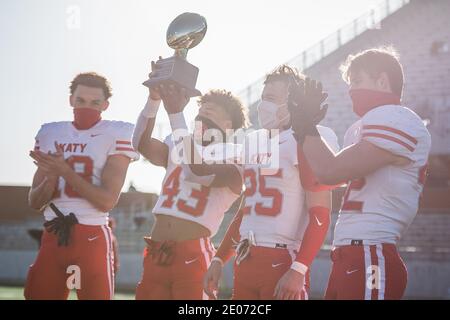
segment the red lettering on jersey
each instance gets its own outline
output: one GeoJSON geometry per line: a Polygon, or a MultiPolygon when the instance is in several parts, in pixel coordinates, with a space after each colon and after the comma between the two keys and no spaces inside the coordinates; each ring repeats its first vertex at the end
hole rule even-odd
{"type": "MultiPolygon", "coordinates": [[[[66,160],[73,170],[75,170],[75,164],[79,164],[83,165],[83,171],[81,172],[77,172],[82,178],[86,180],[90,183],[92,184],[93,168],[93,159],[87,156],[71,156],[66,160]]],[[[64,191],[67,196],[73,198],[77,198],[81,197],[67,182],[65,185],[64,191]]]]}
{"type": "Polygon", "coordinates": [[[65,150],[66,143],[59,143],[58,145],[61,150],[65,150]]]}
{"type": "MultiPolygon", "coordinates": [[[[200,190],[192,188],[191,193],[189,197],[193,199],[197,200],[195,206],[191,206],[187,204],[187,199],[178,199],[176,203],[178,210],[187,214],[197,217],[203,215],[205,209],[207,204],[208,198],[210,191],[210,187],[200,185],[200,190]]],[[[180,182],[179,183],[182,167],[176,167],[168,177],[165,182],[163,187],[162,194],[167,196],[167,199],[162,203],[161,207],[171,208],[174,204],[174,199],[178,194],[180,190],[179,188],[180,182]]]]}
{"type": "Polygon", "coordinates": [[[179,191],[179,177],[181,173],[181,167],[176,167],[168,177],[162,189],[162,194],[167,196],[167,199],[162,203],[162,207],[171,208],[173,205],[173,198],[178,195],[179,191]]]}
{"type": "Polygon", "coordinates": [[[87,143],[84,144],[80,143],[59,143],[58,146],[65,152],[79,152],[84,153],[87,143]]]}
{"type": "Polygon", "coordinates": [[[265,177],[282,178],[282,171],[280,168],[274,175],[268,176],[264,176],[260,172],[258,182],[259,180],[259,191],[262,197],[272,197],[272,207],[265,207],[260,203],[256,203],[255,208],[255,212],[259,214],[269,216],[273,216],[277,215],[281,212],[282,198],[282,193],[278,190],[274,188],[266,188],[266,182],[265,177]]]}
{"type": "MultiPolygon", "coordinates": [[[[92,184],[93,168],[93,159],[88,156],[71,156],[65,160],[74,171],[76,166],[74,165],[79,164],[83,165],[83,172],[76,172],[91,184],[92,184]]],[[[64,192],[68,197],[73,198],[80,198],[81,196],[67,183],[65,183],[64,192]]],[[[61,197],[61,190],[57,188],[53,194],[52,198],[57,198],[61,197]]]]}
{"type": "MultiPolygon", "coordinates": [[[[244,172],[244,180],[246,185],[246,189],[244,193],[245,197],[248,198],[254,196],[257,188],[261,196],[268,198],[272,198],[272,207],[264,207],[262,203],[257,202],[255,205],[255,212],[257,215],[274,216],[278,215],[281,211],[283,196],[281,192],[277,189],[273,188],[266,188],[266,179],[271,178],[282,178],[282,170],[280,167],[275,174],[270,176],[261,174],[261,170],[258,170],[258,179],[256,179],[257,174],[254,169],[246,169],[244,172]]],[[[251,206],[246,206],[242,209],[244,214],[249,214],[251,211],[251,206]]]]}
{"type": "Polygon", "coordinates": [[[190,197],[197,200],[197,204],[193,207],[188,205],[186,200],[180,199],[177,202],[177,208],[181,211],[191,215],[197,217],[202,215],[207,204],[210,188],[202,185],[199,190],[195,189],[192,189],[190,197]]]}

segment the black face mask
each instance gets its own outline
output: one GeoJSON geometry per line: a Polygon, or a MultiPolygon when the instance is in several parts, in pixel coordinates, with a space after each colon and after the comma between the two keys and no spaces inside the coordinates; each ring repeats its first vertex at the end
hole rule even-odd
{"type": "MultiPolygon", "coordinates": [[[[197,115],[195,119],[195,121],[199,121],[202,122],[202,126],[205,127],[207,128],[205,129],[214,129],[219,131],[221,132],[223,141],[220,141],[224,143],[226,139],[225,131],[221,129],[218,125],[211,120],[207,118],[200,115],[197,115]]],[[[204,141],[202,136],[202,146],[206,146],[213,142],[215,142],[216,137],[215,136],[211,136],[211,141],[204,141]]]]}

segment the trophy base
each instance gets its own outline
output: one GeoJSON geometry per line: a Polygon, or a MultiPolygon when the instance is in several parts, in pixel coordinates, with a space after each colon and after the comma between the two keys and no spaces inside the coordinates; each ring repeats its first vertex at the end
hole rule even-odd
{"type": "MultiPolygon", "coordinates": [[[[164,80],[155,82],[151,80],[153,79],[149,79],[141,83],[145,86],[149,88],[153,88],[157,87],[161,84],[166,85],[174,84],[175,85],[181,86],[181,84],[171,79],[164,80]]],[[[186,92],[189,97],[193,97],[200,96],[203,94],[197,89],[193,88],[187,88],[185,87],[186,92]]]]}
{"type": "Polygon", "coordinates": [[[156,63],[156,70],[152,72],[151,77],[142,84],[149,88],[154,88],[161,84],[169,85],[174,84],[185,88],[187,93],[191,97],[200,96],[201,92],[195,88],[199,69],[182,58],[175,56],[169,58],[158,60],[156,63]]]}

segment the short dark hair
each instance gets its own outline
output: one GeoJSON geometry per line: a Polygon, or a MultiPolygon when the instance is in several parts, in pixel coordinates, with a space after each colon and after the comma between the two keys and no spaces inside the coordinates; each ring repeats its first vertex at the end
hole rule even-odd
{"type": "Polygon", "coordinates": [[[348,83],[350,82],[350,74],[364,71],[372,77],[378,77],[383,71],[387,74],[390,84],[392,92],[400,96],[402,95],[404,80],[403,68],[399,61],[399,55],[393,47],[382,47],[378,48],[374,48],[363,51],[355,55],[349,55],[345,62],[341,65],[340,70],[341,70],[343,79],[348,83]]]}
{"type": "Polygon", "coordinates": [[[85,73],[81,73],[76,76],[72,81],[70,85],[70,92],[72,95],[75,91],[78,85],[83,85],[88,87],[101,88],[103,91],[106,100],[112,96],[112,90],[109,81],[104,77],[94,72],[87,72],[85,73]]]}
{"type": "Polygon", "coordinates": [[[297,68],[291,67],[285,64],[276,67],[276,68],[268,74],[266,76],[264,83],[264,85],[271,82],[277,81],[281,81],[287,83],[285,84],[290,84],[293,80],[298,83],[302,83],[305,79],[305,75],[299,72],[297,68]]]}
{"type": "Polygon", "coordinates": [[[248,125],[248,118],[247,109],[243,104],[238,97],[234,96],[231,92],[223,89],[213,89],[198,98],[198,105],[200,106],[204,103],[213,103],[217,105],[223,109],[230,117],[232,122],[232,129],[246,128],[248,125]]]}

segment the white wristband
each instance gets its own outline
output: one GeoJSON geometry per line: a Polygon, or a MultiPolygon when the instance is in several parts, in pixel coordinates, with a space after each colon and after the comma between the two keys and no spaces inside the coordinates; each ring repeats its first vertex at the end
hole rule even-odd
{"type": "Polygon", "coordinates": [[[223,268],[224,263],[222,259],[218,257],[213,257],[211,261],[211,263],[212,265],[212,262],[217,261],[223,268]]]}
{"type": "Polygon", "coordinates": [[[162,100],[154,100],[149,96],[143,110],[142,110],[141,114],[146,118],[155,118],[157,114],[161,101],[162,100]]]}
{"type": "Polygon", "coordinates": [[[304,275],[307,273],[308,269],[309,268],[305,265],[297,261],[294,261],[291,265],[291,267],[290,268],[304,275]]]}
{"type": "Polygon", "coordinates": [[[183,112],[178,112],[180,113],[172,113],[168,115],[169,117],[170,124],[173,132],[179,129],[185,129],[187,132],[187,125],[184,116],[183,112]]]}

